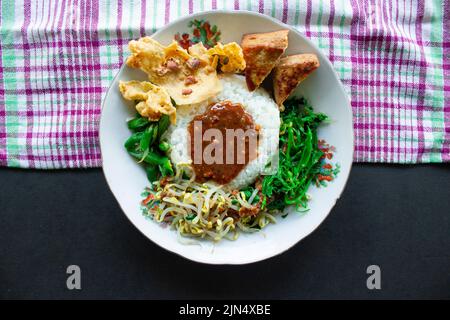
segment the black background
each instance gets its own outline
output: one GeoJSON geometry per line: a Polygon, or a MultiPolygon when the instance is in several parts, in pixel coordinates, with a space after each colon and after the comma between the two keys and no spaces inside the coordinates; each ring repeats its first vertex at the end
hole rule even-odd
{"type": "Polygon", "coordinates": [[[211,266],[192,262],[165,251],[147,239],[134,228],[119,208],[107,185],[100,169],[69,171],[41,171],[10,169],[0,169],[0,298],[7,299],[60,298],[64,299],[79,298],[234,299],[357,298],[400,298],[450,298],[450,165],[395,166],[391,165],[357,165],[353,168],[345,192],[325,222],[311,235],[284,254],[262,262],[241,266],[211,266]],[[72,264],[80,265],[82,272],[82,291],[69,291],[66,287],[66,267],[72,264]],[[381,290],[367,290],[366,285],[366,268],[373,263],[381,267],[381,290]]]}

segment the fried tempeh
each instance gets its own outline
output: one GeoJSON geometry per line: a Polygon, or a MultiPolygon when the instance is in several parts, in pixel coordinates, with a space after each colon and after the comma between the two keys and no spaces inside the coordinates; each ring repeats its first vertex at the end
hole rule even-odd
{"type": "Polygon", "coordinates": [[[280,106],[287,99],[294,89],[316,69],[320,66],[318,58],[315,54],[298,54],[281,58],[279,64],[275,67],[273,77],[274,94],[276,103],[280,106]]]}
{"type": "Polygon", "coordinates": [[[273,32],[249,34],[244,35],[242,39],[241,44],[246,65],[245,73],[247,86],[250,91],[254,91],[270,73],[277,64],[281,56],[288,46],[288,29],[273,32]]]}

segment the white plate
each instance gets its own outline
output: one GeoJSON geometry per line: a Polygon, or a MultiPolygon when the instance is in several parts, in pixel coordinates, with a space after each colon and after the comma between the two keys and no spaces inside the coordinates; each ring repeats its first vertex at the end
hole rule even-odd
{"type": "Polygon", "coordinates": [[[329,61],[317,47],[293,28],[267,16],[245,11],[213,11],[184,17],[164,27],[154,34],[154,38],[164,44],[169,44],[177,32],[189,32],[188,22],[194,18],[207,20],[212,24],[216,24],[221,32],[221,42],[226,43],[233,41],[239,43],[243,34],[248,33],[273,31],[286,28],[290,28],[288,54],[301,53],[315,53],[319,58],[321,67],[299,86],[296,93],[305,96],[316,110],[325,113],[331,118],[331,123],[320,128],[318,136],[337,148],[333,161],[341,164],[341,171],[335,181],[325,188],[310,188],[309,192],[313,197],[309,204],[311,210],[305,215],[290,213],[286,219],[278,218],[278,223],[270,225],[261,232],[254,234],[241,234],[237,241],[224,240],[216,244],[204,240],[201,245],[187,245],[179,243],[175,232],[149,220],[142,215],[140,209],[141,193],[148,182],[143,168],[129,156],[123,146],[124,141],[131,135],[126,125],[126,120],[134,115],[133,108],[122,98],[118,89],[118,80],[147,79],[143,72],[123,66],[116,76],[103,102],[100,127],[100,140],[103,163],[103,170],[108,184],[122,209],[131,222],[147,237],[161,247],[194,261],[212,264],[242,264],[260,261],[284,252],[314,231],[327,216],[344,188],[351,168],[353,155],[353,131],[351,107],[342,85],[329,61]]]}

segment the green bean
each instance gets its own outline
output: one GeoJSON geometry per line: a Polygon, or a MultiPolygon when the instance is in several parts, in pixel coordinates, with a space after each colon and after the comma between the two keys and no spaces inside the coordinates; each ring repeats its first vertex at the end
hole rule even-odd
{"type": "Polygon", "coordinates": [[[157,124],[156,123],[154,124],[150,124],[146,129],[144,132],[142,140],[140,142],[140,147],[142,151],[144,151],[148,148],[153,145],[156,140],[158,128],[157,124]]]}
{"type": "Polygon", "coordinates": [[[169,116],[163,114],[159,120],[158,125],[158,140],[162,136],[169,126],[170,125],[170,121],[169,116]]]}
{"type": "Polygon", "coordinates": [[[133,150],[134,150],[136,146],[140,141],[142,138],[143,134],[142,132],[138,132],[133,134],[126,140],[126,141],[124,144],[125,147],[128,151],[133,150]]]}
{"type": "Polygon", "coordinates": [[[165,156],[166,160],[163,163],[159,165],[159,169],[160,169],[162,175],[165,176],[173,176],[174,174],[174,173],[170,160],[166,157],[165,156]]]}
{"type": "Polygon", "coordinates": [[[136,159],[141,160],[146,163],[153,165],[158,165],[165,164],[163,163],[169,159],[165,156],[162,156],[154,151],[150,151],[146,152],[149,154],[145,155],[143,151],[129,151],[129,154],[136,158],[136,159]]]}
{"type": "Polygon", "coordinates": [[[157,166],[153,165],[147,165],[145,168],[148,180],[151,182],[158,180],[159,174],[159,170],[157,166]]]}
{"type": "Polygon", "coordinates": [[[166,152],[170,150],[171,146],[168,142],[164,141],[160,142],[159,146],[158,146],[161,151],[166,152]]]}
{"type": "Polygon", "coordinates": [[[170,160],[165,156],[161,156],[161,155],[153,151],[150,151],[148,155],[144,158],[144,162],[151,164],[157,165],[161,165],[166,163],[166,162],[170,160]]]}
{"type": "Polygon", "coordinates": [[[132,150],[128,150],[128,153],[135,158],[139,160],[141,160],[143,156],[143,152],[139,151],[132,150]]]}
{"type": "Polygon", "coordinates": [[[127,122],[128,128],[133,131],[142,131],[149,123],[148,119],[144,117],[137,117],[132,119],[127,122]]]}
{"type": "Polygon", "coordinates": [[[158,124],[155,123],[153,126],[153,130],[151,136],[150,145],[152,145],[157,142],[158,138],[158,130],[159,132],[158,124]]]}
{"type": "Polygon", "coordinates": [[[127,122],[128,128],[134,132],[125,142],[124,145],[127,151],[130,155],[138,160],[138,163],[143,162],[149,181],[154,181],[158,179],[162,173],[163,176],[173,175],[174,171],[171,163],[168,157],[161,154],[161,152],[167,152],[170,148],[170,144],[164,141],[160,141],[160,138],[167,129],[170,124],[169,116],[163,115],[158,122],[151,122],[146,118],[139,115],[127,122]]]}
{"type": "Polygon", "coordinates": [[[143,151],[147,150],[149,148],[153,131],[153,125],[151,125],[147,127],[143,133],[142,137],[140,141],[140,149],[143,151]]]}

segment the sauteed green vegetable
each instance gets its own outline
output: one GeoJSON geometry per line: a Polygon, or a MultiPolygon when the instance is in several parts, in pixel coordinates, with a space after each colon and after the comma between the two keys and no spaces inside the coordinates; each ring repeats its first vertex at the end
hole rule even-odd
{"type": "MultiPolygon", "coordinates": [[[[281,210],[290,205],[306,208],[308,199],[307,194],[308,189],[312,182],[316,182],[325,173],[323,166],[330,167],[322,161],[327,153],[319,141],[317,135],[317,129],[321,123],[327,120],[327,116],[322,113],[314,113],[313,108],[302,98],[294,98],[285,102],[285,110],[280,114],[282,121],[280,129],[279,146],[279,167],[276,175],[265,176],[262,183],[262,193],[266,196],[271,199],[268,208],[281,210]]],[[[327,172],[329,177],[325,180],[332,180],[339,170],[335,169],[327,172]]]]}
{"type": "Polygon", "coordinates": [[[144,164],[148,179],[152,182],[157,180],[162,176],[172,176],[174,173],[172,165],[166,154],[166,152],[170,150],[170,146],[166,141],[162,141],[161,138],[163,134],[167,129],[170,123],[168,115],[163,115],[159,121],[151,121],[139,115],[127,122],[128,128],[134,133],[126,140],[124,145],[128,153],[140,162],[144,164]]]}

